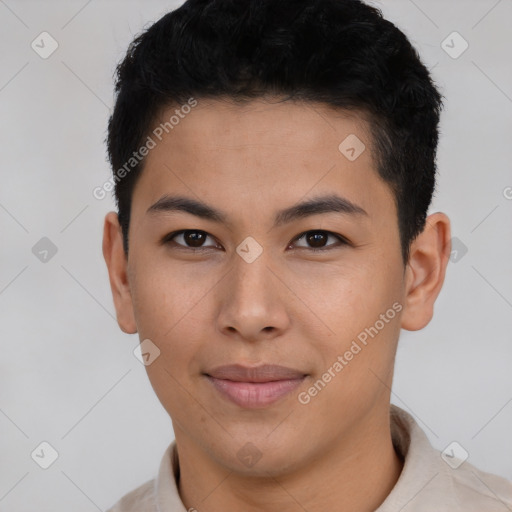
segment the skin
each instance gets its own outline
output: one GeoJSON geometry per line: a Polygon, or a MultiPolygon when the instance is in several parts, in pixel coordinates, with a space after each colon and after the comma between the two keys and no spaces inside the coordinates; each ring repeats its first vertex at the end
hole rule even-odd
{"type": "MultiPolygon", "coordinates": [[[[393,449],[389,423],[389,408],[394,362],[400,329],[419,330],[431,321],[435,301],[441,289],[450,252],[450,220],[440,211],[429,216],[424,231],[414,240],[406,267],[401,259],[397,212],[390,187],[376,173],[367,125],[362,116],[334,110],[321,104],[270,101],[267,97],[240,106],[229,101],[199,99],[198,105],[146,156],[145,168],[133,192],[128,260],[123,253],[121,232],[115,211],[105,216],[103,247],[120,328],[127,333],[138,333],[141,341],[148,338],[161,350],[160,356],[145,369],[156,394],[171,417],[179,454],[180,471],[179,492],[186,507],[208,512],[231,510],[282,512],[339,510],[374,511],[392,490],[402,470],[402,462],[393,449]],[[244,409],[223,398],[209,383],[202,373],[219,365],[236,363],[248,366],[273,363],[303,370],[308,376],[298,389],[266,408],[244,409]],[[301,201],[333,192],[364,208],[368,215],[321,213],[273,228],[274,213],[301,201]],[[396,301],[403,307],[308,404],[298,403],[298,393],[308,390],[349,347],[358,334],[374,324],[396,301]],[[183,212],[145,213],[163,194],[177,194],[196,199],[225,212],[230,223],[218,223],[183,212]],[[349,161],[337,147],[350,134],[355,134],[367,147],[355,161],[349,161]],[[206,231],[202,252],[193,252],[194,242],[179,235],[165,245],[160,241],[168,234],[182,229],[206,231]],[[235,250],[250,235],[264,250],[256,260],[249,264],[235,250]],[[351,243],[343,245],[327,233],[317,244],[299,236],[306,231],[324,230],[345,237],[351,243]],[[262,457],[249,468],[236,455],[249,441],[262,457]],[[315,253],[310,248],[326,246],[325,251],[315,253]]],[[[164,112],[156,124],[172,116],[175,107],[164,112]]]]}

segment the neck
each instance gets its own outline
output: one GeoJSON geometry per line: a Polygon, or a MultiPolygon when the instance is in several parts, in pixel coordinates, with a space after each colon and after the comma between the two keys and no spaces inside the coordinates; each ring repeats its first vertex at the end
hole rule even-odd
{"type": "Polygon", "coordinates": [[[244,475],[233,471],[220,464],[207,453],[183,431],[175,427],[180,467],[179,494],[187,510],[197,510],[201,512],[223,512],[227,510],[243,510],[247,512],[265,511],[270,512],[295,512],[306,509],[310,512],[330,510],[348,510],[360,512],[374,512],[382,503],[394,487],[402,471],[403,463],[393,448],[389,422],[389,414],[387,410],[376,421],[374,417],[345,434],[325,453],[318,454],[314,461],[309,461],[301,467],[289,472],[266,477],[244,475]]]}

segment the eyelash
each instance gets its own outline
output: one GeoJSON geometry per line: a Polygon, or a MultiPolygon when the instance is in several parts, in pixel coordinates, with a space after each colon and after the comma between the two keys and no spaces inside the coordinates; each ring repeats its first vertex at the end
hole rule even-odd
{"type": "MultiPolygon", "coordinates": [[[[332,244],[323,248],[301,247],[298,249],[307,249],[312,252],[324,252],[340,246],[350,245],[349,241],[342,236],[330,231],[322,230],[308,230],[295,237],[292,241],[292,243],[299,240],[308,234],[315,233],[319,233],[337,238],[340,244],[332,244]]],[[[165,236],[162,240],[163,244],[176,244],[180,249],[189,250],[193,252],[198,252],[207,250],[215,247],[211,246],[194,248],[178,244],[173,240],[176,236],[186,233],[201,233],[210,236],[206,231],[189,229],[187,230],[181,230],[173,232],[165,236]]]]}

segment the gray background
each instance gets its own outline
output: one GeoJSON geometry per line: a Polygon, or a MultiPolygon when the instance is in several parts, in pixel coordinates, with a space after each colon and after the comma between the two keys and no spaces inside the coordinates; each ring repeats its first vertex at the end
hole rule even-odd
{"type": "MultiPolygon", "coordinates": [[[[117,325],[101,244],[103,217],[115,205],[109,194],[100,202],[91,193],[109,177],[104,141],[108,116],[113,102],[113,71],[133,37],[143,28],[182,2],[148,1],[30,1],[0,0],[0,110],[1,122],[0,255],[0,511],[17,512],[33,510],[86,512],[105,509],[122,495],[155,475],[164,450],[173,438],[171,422],[153,392],[143,366],[133,355],[139,337],[122,333],[117,325]],[[49,32],[60,46],[48,59],[42,59],[30,46],[43,30],[49,32]],[[48,442],[58,451],[58,459],[45,471],[30,456],[43,440],[48,442]],[[31,250],[42,237],[50,238],[58,252],[43,263],[31,250]]],[[[441,126],[438,191],[430,212],[443,211],[450,217],[457,246],[432,321],[422,332],[401,332],[392,401],[413,414],[438,450],[457,440],[469,453],[469,461],[482,469],[512,479],[512,342],[512,188],[512,144],[511,0],[446,1],[398,0],[374,3],[412,39],[447,100],[441,126]],[[469,48],[457,58],[450,57],[440,45],[455,30],[469,43],[469,48]]],[[[452,52],[461,50],[460,40],[451,38],[452,52]]]]}

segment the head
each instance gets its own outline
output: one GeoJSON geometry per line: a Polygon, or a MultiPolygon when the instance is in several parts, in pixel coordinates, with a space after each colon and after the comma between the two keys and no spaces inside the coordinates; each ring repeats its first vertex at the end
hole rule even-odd
{"type": "Polygon", "coordinates": [[[161,352],[146,369],[154,390],[171,417],[177,439],[189,440],[221,465],[238,471],[255,472],[297,467],[327,450],[341,434],[354,438],[387,410],[399,329],[420,330],[431,320],[435,300],[441,288],[449,252],[449,220],[442,214],[426,215],[435,189],[436,155],[441,97],[417,53],[402,32],[373,8],[358,0],[191,0],[160,19],[134,40],[117,71],[115,107],[108,126],[108,151],[113,171],[118,212],[106,216],[103,247],[121,330],[149,340],[161,352]],[[247,409],[228,400],[212,386],[209,374],[220,366],[234,363],[252,367],[267,363],[296,368],[306,376],[295,390],[270,405],[247,409]],[[236,452],[250,441],[263,455],[257,466],[245,467],[236,452]],[[289,454],[308,433],[313,440],[303,453],[289,454]]]}

